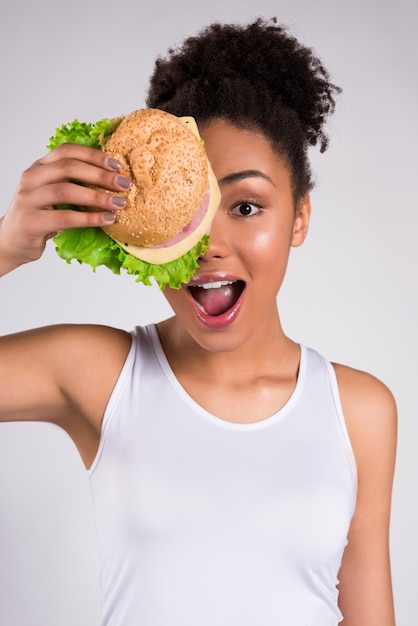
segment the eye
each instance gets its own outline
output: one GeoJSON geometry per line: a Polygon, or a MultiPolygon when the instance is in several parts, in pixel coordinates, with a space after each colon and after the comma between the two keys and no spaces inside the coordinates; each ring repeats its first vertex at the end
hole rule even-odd
{"type": "Polygon", "coordinates": [[[243,201],[238,204],[231,210],[234,215],[245,217],[250,217],[258,214],[260,210],[260,206],[259,206],[252,202],[243,201]]]}

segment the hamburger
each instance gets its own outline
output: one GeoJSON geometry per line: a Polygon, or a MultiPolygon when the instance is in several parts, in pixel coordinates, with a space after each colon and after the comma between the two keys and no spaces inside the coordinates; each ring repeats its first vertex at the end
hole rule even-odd
{"type": "MultiPolygon", "coordinates": [[[[126,207],[116,214],[115,222],[102,228],[67,229],[54,238],[57,253],[69,263],[74,259],[91,265],[94,269],[103,264],[117,274],[123,269],[136,276],[137,281],[150,285],[152,277],[162,290],[166,285],[176,289],[189,280],[198,267],[198,260],[209,246],[209,229],[220,200],[220,192],[195,121],[192,117],[178,117],[158,109],[139,109],[119,118],[101,120],[93,124],[75,121],[57,129],[48,146],[50,150],[62,143],[68,141],[102,149],[121,163],[120,173],[134,181],[128,190],[118,193],[126,198],[126,207]]],[[[82,211],[86,207],[72,207],[82,211]]]]}

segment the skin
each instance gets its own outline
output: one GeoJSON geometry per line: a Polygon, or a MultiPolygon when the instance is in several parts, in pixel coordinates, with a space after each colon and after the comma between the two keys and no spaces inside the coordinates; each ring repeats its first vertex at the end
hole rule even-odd
{"type": "MultiPolygon", "coordinates": [[[[206,282],[228,278],[246,283],[237,310],[227,323],[203,319],[186,288],[164,291],[175,315],[157,326],[161,342],[174,373],[187,392],[207,410],[222,419],[244,423],[265,419],[283,406],[295,388],[300,356],[299,346],[285,335],[281,326],[276,297],[283,280],[291,247],[301,245],[307,234],[311,209],[308,197],[303,197],[295,208],[289,170],[262,134],[236,127],[219,119],[200,130],[221,191],[221,202],[212,226],[210,247],[194,280],[206,282]],[[251,215],[241,214],[244,206],[251,215]]],[[[80,325],[50,327],[9,336],[0,339],[0,420],[41,420],[59,424],[73,439],[87,467],[93,462],[99,441],[103,413],[130,346],[129,334],[113,328],[80,325]],[[85,370],[80,378],[79,362],[85,363],[85,370]],[[92,398],[91,387],[98,391],[92,398]],[[19,392],[25,386],[24,398],[19,392]]],[[[358,499],[340,572],[340,604],[344,617],[344,626],[395,626],[388,548],[390,505],[396,446],[396,406],[390,391],[378,380],[366,373],[335,364],[343,409],[356,460],[359,480],[358,499]]],[[[112,205],[112,195],[80,186],[78,182],[92,184],[116,191],[121,188],[116,166],[101,152],[78,146],[65,145],[46,155],[24,173],[11,208],[0,222],[0,272],[4,273],[41,256],[50,233],[69,227],[102,224],[117,207],[112,205]],[[95,207],[101,212],[83,213],[52,210],[59,201],[95,207]]]]}

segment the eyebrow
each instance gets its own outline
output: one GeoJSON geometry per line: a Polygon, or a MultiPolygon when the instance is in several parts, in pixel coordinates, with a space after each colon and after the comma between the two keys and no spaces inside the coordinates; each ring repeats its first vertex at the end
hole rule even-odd
{"type": "Polygon", "coordinates": [[[238,182],[247,178],[261,178],[268,181],[274,186],[274,184],[271,178],[260,170],[256,170],[250,169],[231,173],[225,176],[217,182],[221,186],[222,186],[238,182]]]}

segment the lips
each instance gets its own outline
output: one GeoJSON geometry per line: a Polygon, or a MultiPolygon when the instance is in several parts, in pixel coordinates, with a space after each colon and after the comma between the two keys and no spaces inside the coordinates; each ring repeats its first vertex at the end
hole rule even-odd
{"type": "Polygon", "coordinates": [[[205,325],[213,327],[220,328],[231,323],[235,318],[241,305],[242,299],[241,297],[245,288],[245,283],[241,280],[228,280],[211,280],[197,284],[189,285],[188,290],[192,298],[197,316],[205,325]]]}

